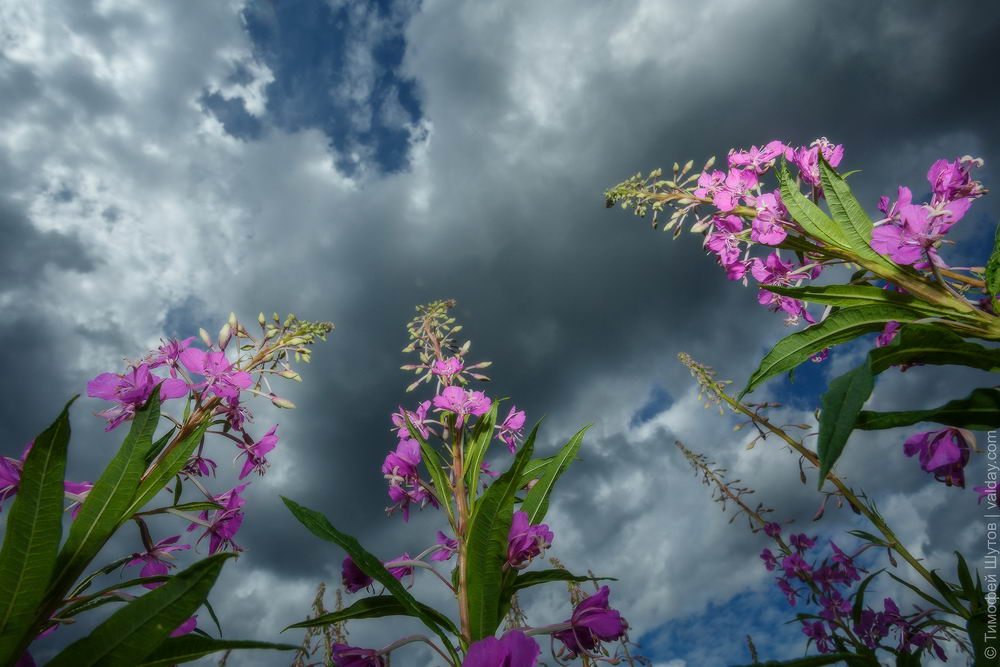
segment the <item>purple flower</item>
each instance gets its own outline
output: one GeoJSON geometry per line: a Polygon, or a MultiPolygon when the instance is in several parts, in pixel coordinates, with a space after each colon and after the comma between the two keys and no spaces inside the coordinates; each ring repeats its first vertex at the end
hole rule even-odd
{"type": "Polygon", "coordinates": [[[373,583],[373,579],[366,574],[356,565],[351,557],[347,555],[342,564],[342,583],[347,593],[354,593],[362,589],[367,587],[373,583]]]}
{"type": "Polygon", "coordinates": [[[499,640],[494,637],[487,637],[470,645],[468,652],[462,663],[462,667],[534,667],[537,663],[541,650],[536,641],[519,631],[515,630],[509,630],[499,640]]]}
{"type": "Polygon", "coordinates": [[[186,620],[171,633],[169,637],[179,637],[190,633],[197,627],[197,615],[194,615],[186,620]]]}
{"type": "Polygon", "coordinates": [[[971,432],[956,428],[947,428],[942,430],[919,433],[908,438],[904,444],[904,453],[908,458],[918,454],[921,468],[926,472],[933,474],[936,479],[950,486],[954,485],[961,488],[965,487],[964,468],[970,457],[970,447],[975,441],[971,432]]]}
{"type": "Polygon", "coordinates": [[[758,180],[756,173],[751,170],[743,170],[734,168],[729,170],[722,188],[716,191],[713,198],[713,203],[721,212],[729,212],[739,204],[739,198],[746,195],[748,191],[757,186],[758,180]]]}
{"type": "Polygon", "coordinates": [[[802,632],[815,641],[817,649],[820,653],[829,653],[833,651],[833,647],[830,636],[827,632],[823,621],[810,622],[808,621],[802,621],[803,625],[802,632]]]}
{"type": "Polygon", "coordinates": [[[236,431],[243,432],[245,420],[252,420],[249,410],[239,404],[238,396],[235,398],[230,398],[218,405],[215,410],[215,414],[225,416],[231,428],[236,431]]]}
{"type": "Polygon", "coordinates": [[[72,518],[76,519],[82,505],[93,486],[91,482],[78,482],[64,481],[64,493],[71,496],[71,505],[66,509],[70,509],[72,518]]]}
{"type": "Polygon", "coordinates": [[[785,155],[787,159],[795,164],[799,169],[803,180],[814,186],[820,186],[819,154],[821,150],[824,158],[832,167],[838,166],[842,159],[844,150],[842,145],[835,145],[826,138],[822,137],[811,143],[809,148],[803,147],[793,150],[790,146],[786,148],[785,155]]]}
{"type": "MultiPolygon", "coordinates": [[[[278,425],[274,425],[257,443],[251,442],[240,448],[242,451],[240,455],[245,455],[246,459],[238,479],[242,480],[252,472],[255,471],[262,476],[269,464],[265,457],[268,453],[274,449],[280,439],[274,434],[278,425]]],[[[243,435],[245,439],[250,438],[245,434],[243,435]]]]}
{"type": "Polygon", "coordinates": [[[412,560],[411,556],[405,551],[401,556],[385,563],[384,564],[386,568],[393,577],[400,581],[405,577],[408,576],[412,577],[414,569],[412,565],[398,565],[394,566],[394,564],[412,560]]]}
{"type": "Polygon", "coordinates": [[[875,347],[883,347],[889,345],[898,333],[901,325],[898,321],[889,321],[886,324],[881,334],[878,335],[875,342],[875,347]]]}
{"type": "Polygon", "coordinates": [[[396,485],[390,485],[388,489],[388,494],[393,503],[391,507],[387,508],[387,512],[390,513],[396,509],[401,510],[404,521],[408,521],[409,517],[409,506],[414,503],[418,505],[422,508],[429,503],[436,508],[439,506],[437,500],[418,481],[418,485],[407,488],[396,485]]]}
{"type": "Polygon", "coordinates": [[[811,566],[797,553],[784,557],[781,561],[781,566],[784,570],[787,577],[791,578],[809,574],[812,570],[811,566]]]}
{"type": "MultiPolygon", "coordinates": [[[[785,263],[777,252],[773,252],[763,261],[755,257],[750,269],[753,276],[760,284],[785,286],[791,284],[792,263],[785,263]]],[[[758,292],[758,302],[774,311],[781,310],[787,313],[790,321],[796,321],[800,315],[809,322],[814,321],[801,301],[762,289],[758,292]]]]}
{"type": "Polygon", "coordinates": [[[1,510],[3,501],[13,496],[17,493],[19,487],[21,474],[23,469],[24,462],[35,441],[31,441],[26,446],[19,460],[6,457],[0,457],[0,508],[1,510]]]}
{"type": "Polygon", "coordinates": [[[760,149],[753,145],[749,151],[731,151],[728,157],[728,167],[752,168],[758,175],[766,172],[773,164],[776,158],[784,153],[786,147],[780,140],[773,140],[760,149]]]}
{"type": "Polygon", "coordinates": [[[998,490],[998,483],[994,481],[982,487],[974,487],[973,491],[977,493],[979,496],[977,503],[981,503],[983,499],[989,499],[992,504],[996,505],[998,490]]]}
{"type": "Polygon", "coordinates": [[[452,357],[445,360],[436,360],[432,365],[431,370],[433,374],[447,378],[450,378],[460,372],[465,367],[460,357],[452,357]]]}
{"type": "Polygon", "coordinates": [[[723,267],[736,263],[741,253],[740,242],[740,236],[744,229],[742,219],[738,216],[732,215],[720,216],[712,217],[714,231],[707,235],[705,242],[705,246],[718,256],[718,260],[723,267]]]}
{"type": "Polygon", "coordinates": [[[751,239],[755,242],[767,245],[778,245],[788,236],[782,224],[784,210],[779,197],[772,193],[767,193],[757,197],[754,203],[757,209],[757,215],[751,223],[751,239]]]}
{"type": "Polygon", "coordinates": [[[585,599],[576,606],[570,619],[566,621],[572,626],[565,630],[554,632],[551,636],[562,641],[569,652],[569,657],[574,658],[581,654],[588,654],[595,649],[600,641],[612,641],[622,638],[629,626],[617,610],[610,609],[608,604],[609,590],[608,586],[602,586],[596,594],[585,599]]]}
{"type": "Polygon", "coordinates": [[[332,652],[333,664],[343,667],[386,667],[386,661],[376,650],[349,646],[344,644],[334,643],[332,647],[332,652]]]}
{"type": "Polygon", "coordinates": [[[811,548],[815,545],[815,538],[810,538],[804,534],[791,535],[790,539],[791,544],[800,554],[811,548]]]}
{"type": "Polygon", "coordinates": [[[480,391],[468,391],[456,386],[449,386],[444,388],[440,395],[433,397],[433,405],[437,408],[455,413],[459,417],[455,428],[461,428],[465,416],[470,415],[479,416],[489,411],[493,402],[480,391]]]}
{"type": "Polygon", "coordinates": [[[161,345],[155,353],[150,353],[148,356],[149,368],[156,368],[165,365],[169,366],[169,373],[172,378],[177,378],[177,373],[176,368],[181,354],[188,348],[195,337],[193,336],[181,341],[171,339],[161,345]]]}
{"type": "Polygon", "coordinates": [[[506,418],[498,428],[497,438],[504,442],[511,454],[514,454],[516,450],[516,443],[520,436],[525,423],[525,411],[516,411],[516,406],[512,406],[506,418]]]}
{"type": "Polygon", "coordinates": [[[226,357],[224,352],[206,352],[196,348],[189,348],[180,353],[180,360],[189,372],[205,376],[205,382],[195,386],[224,399],[237,400],[241,390],[249,387],[253,383],[250,374],[244,371],[236,371],[226,357]]]}
{"type": "Polygon", "coordinates": [[[438,530],[436,543],[442,547],[429,556],[429,560],[434,561],[445,561],[450,560],[451,556],[458,551],[458,540],[449,538],[442,532],[438,530]]]}
{"type": "Polygon", "coordinates": [[[829,621],[833,621],[839,618],[848,616],[852,611],[851,603],[843,598],[839,592],[833,591],[829,595],[821,596],[819,600],[823,608],[819,615],[829,621]]]}
{"type": "Polygon", "coordinates": [[[798,590],[792,587],[789,581],[784,578],[778,578],[777,580],[779,589],[784,593],[790,606],[796,606],[796,603],[798,595],[798,590]]]}
{"type": "Polygon", "coordinates": [[[768,571],[772,571],[776,569],[777,565],[777,560],[773,553],[772,553],[770,549],[766,548],[761,551],[760,557],[764,562],[765,567],[768,571]]]}
{"type": "Polygon", "coordinates": [[[406,418],[420,434],[425,440],[429,435],[429,429],[423,424],[426,420],[426,416],[431,404],[430,401],[423,401],[418,407],[415,413],[405,410],[400,406],[398,413],[394,413],[391,417],[393,424],[397,427],[396,430],[397,437],[401,440],[406,440],[410,439],[410,435],[406,425],[406,418]]]}
{"type": "MultiPolygon", "coordinates": [[[[222,494],[213,497],[213,501],[221,505],[223,509],[210,512],[205,510],[200,514],[200,518],[209,524],[204,532],[198,540],[199,544],[207,535],[210,539],[209,546],[209,556],[226,547],[230,547],[235,551],[242,550],[233,540],[241,525],[244,515],[240,508],[245,504],[246,500],[239,495],[250,483],[244,483],[222,494]]],[[[187,531],[193,531],[202,524],[193,523],[188,526],[187,531]]]]}
{"type": "Polygon", "coordinates": [[[151,374],[149,364],[140,364],[122,375],[110,373],[102,373],[87,383],[87,395],[118,403],[118,405],[98,414],[110,421],[104,430],[109,431],[134,415],[137,408],[147,400],[156,386],[160,384],[160,400],[183,397],[188,393],[189,387],[183,380],[174,378],[164,379],[151,374]]]}
{"type": "MultiPolygon", "coordinates": [[[[180,538],[180,534],[157,542],[151,549],[143,553],[134,553],[132,559],[125,566],[144,565],[139,576],[148,577],[167,574],[169,569],[175,565],[170,562],[174,557],[169,554],[173,551],[191,549],[190,544],[174,545],[180,538]]],[[[143,586],[149,589],[153,589],[159,586],[164,582],[143,583],[143,586]]]]}
{"type": "Polygon", "coordinates": [[[508,558],[506,564],[515,569],[522,569],[528,565],[532,559],[542,554],[551,544],[554,535],[545,524],[529,525],[529,518],[526,512],[516,511],[513,515],[508,537],[508,558]]]}
{"type": "Polygon", "coordinates": [[[693,192],[695,197],[712,199],[716,193],[723,188],[726,180],[727,174],[719,170],[714,170],[711,172],[703,171],[699,176],[697,183],[698,187],[693,192]]]}
{"type": "Polygon", "coordinates": [[[391,485],[397,485],[414,482],[418,476],[417,466],[421,463],[420,445],[416,440],[404,439],[398,443],[395,451],[388,454],[385,458],[381,469],[385,477],[389,480],[391,485]]]}

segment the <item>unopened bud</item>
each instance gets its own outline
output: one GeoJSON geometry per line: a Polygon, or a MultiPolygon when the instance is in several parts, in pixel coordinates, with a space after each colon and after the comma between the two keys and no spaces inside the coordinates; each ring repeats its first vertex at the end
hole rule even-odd
{"type": "Polygon", "coordinates": [[[293,409],[296,407],[294,403],[287,399],[272,394],[271,399],[272,404],[280,408],[289,409],[293,409]]]}
{"type": "Polygon", "coordinates": [[[300,374],[290,369],[278,372],[277,373],[278,375],[286,379],[294,380],[300,382],[302,381],[300,374]]]}
{"type": "Polygon", "coordinates": [[[213,343],[209,334],[204,328],[199,328],[199,336],[201,340],[205,345],[207,347],[212,347],[213,343]]]}
{"type": "Polygon", "coordinates": [[[258,321],[261,327],[264,327],[267,321],[267,320],[263,312],[260,312],[258,316],[258,321]]]}
{"type": "Polygon", "coordinates": [[[236,329],[238,322],[234,312],[230,312],[228,320],[228,323],[232,329],[236,329]]]}
{"type": "Polygon", "coordinates": [[[299,337],[294,337],[288,341],[287,340],[287,344],[291,346],[301,346],[306,342],[303,338],[299,337]]]}
{"type": "Polygon", "coordinates": [[[232,335],[232,331],[231,326],[228,322],[223,325],[219,332],[218,341],[220,349],[224,350],[228,344],[232,335]]]}

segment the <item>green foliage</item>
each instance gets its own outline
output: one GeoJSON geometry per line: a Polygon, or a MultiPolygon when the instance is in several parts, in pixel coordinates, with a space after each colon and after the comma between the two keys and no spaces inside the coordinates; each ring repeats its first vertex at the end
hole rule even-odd
{"type": "Polygon", "coordinates": [[[985,268],[985,273],[984,277],[988,294],[992,297],[994,303],[996,303],[1000,294],[1000,227],[998,225],[995,236],[994,247],[985,268]]]}
{"type": "Polygon", "coordinates": [[[866,357],[865,363],[832,381],[826,392],[821,398],[821,408],[819,418],[820,431],[817,451],[820,463],[818,487],[822,487],[828,473],[841,454],[853,429],[862,407],[870,396],[874,387],[874,376],[872,372],[870,357],[866,357]]]}
{"type": "Polygon", "coordinates": [[[17,659],[34,636],[37,608],[41,602],[56,561],[62,530],[63,484],[70,431],[68,410],[76,397],[69,401],[53,424],[36,438],[23,466],[19,491],[11,507],[0,557],[0,663],[6,664],[17,659]]]}
{"type": "Polygon", "coordinates": [[[231,640],[215,639],[198,635],[190,634],[179,637],[167,639],[140,663],[138,667],[168,667],[175,664],[189,662],[217,652],[244,649],[296,650],[301,651],[300,647],[292,645],[242,640],[231,640]]]}
{"type": "Polygon", "coordinates": [[[992,388],[979,388],[970,393],[968,397],[951,401],[939,407],[925,410],[885,412],[862,411],[858,415],[855,428],[867,430],[875,430],[907,426],[921,422],[932,422],[954,427],[966,428],[973,430],[987,430],[1000,428],[1000,389],[992,388]]]}
{"type": "Polygon", "coordinates": [[[538,524],[543,520],[547,512],[550,497],[556,481],[576,458],[576,454],[579,450],[585,433],[590,427],[590,424],[579,430],[560,450],[544,468],[540,470],[540,478],[529,491],[522,504],[520,509],[528,514],[529,524],[538,524]]]}
{"type": "MultiPolygon", "coordinates": [[[[405,606],[392,595],[382,595],[362,598],[343,610],[328,613],[290,625],[284,629],[319,627],[356,619],[377,618],[391,616],[409,616],[418,618],[409,607],[405,606]]],[[[431,607],[417,602],[417,606],[428,616],[434,619],[437,624],[455,635],[460,633],[450,619],[431,607]]]]}

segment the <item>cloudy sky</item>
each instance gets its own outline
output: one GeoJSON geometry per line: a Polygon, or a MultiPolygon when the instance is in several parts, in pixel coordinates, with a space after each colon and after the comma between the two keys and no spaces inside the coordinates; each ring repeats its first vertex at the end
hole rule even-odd
{"type": "MultiPolygon", "coordinates": [[[[556,536],[551,553],[571,567],[620,577],[611,596],[658,667],[749,663],[744,637],[751,633],[763,658],[801,656],[805,642],[757,555],[767,542],[723,516],[673,446],[675,438],[712,457],[803,530],[853,544],[843,530],[866,527],[845,510],[809,524],[820,497],[798,481],[797,458],[770,441],[748,451],[732,420],[703,409],[676,353],[685,351],[741,384],[784,329],[782,319],[757,306],[752,290],[728,282],[692,236],[675,242],[623,211],[604,209],[603,190],[635,173],[777,139],[800,145],[822,135],[846,146],[843,168],[864,170],[852,179],[869,210],[900,183],[926,193],[925,169],[938,157],[982,156],[985,186],[998,187],[1000,103],[993,82],[1000,14],[983,3],[879,2],[561,2],[333,1],[105,2],[7,0],[0,4],[0,349],[8,380],[0,385],[1,454],[15,456],[91,378],[139,357],[162,337],[217,330],[231,310],[249,323],[263,310],[337,323],[289,395],[300,407],[290,414],[259,406],[257,429],[279,422],[281,439],[269,475],[250,486],[240,561],[228,565],[212,596],[228,637],[298,641],[302,634],[277,630],[306,616],[317,583],[337,583],[342,552],[296,525],[277,498],[280,492],[321,511],[383,558],[421,551],[442,523],[428,511],[407,523],[384,516],[385,486],[378,465],[394,443],[388,416],[405,397],[405,324],[418,303],[453,297],[476,359],[493,360],[491,395],[511,398],[532,420],[546,416],[538,448],[550,451],[592,421],[579,462],[564,478],[547,519],[556,536]]],[[[982,550],[981,512],[972,493],[943,488],[902,455],[901,442],[912,430],[858,438],[838,467],[853,485],[865,487],[916,553],[949,571],[955,547],[976,558],[982,550]]],[[[920,368],[883,376],[871,404],[879,408],[941,403],[987,378],[920,368]]],[[[97,399],[83,399],[72,411],[71,479],[93,479],[117,448],[122,433],[103,434],[97,399]]],[[[822,383],[860,358],[848,349],[793,384],[778,378],[754,394],[754,399],[782,401],[787,421],[807,421],[822,383]]],[[[982,263],[1000,207],[987,196],[954,232],[971,250],[961,261],[982,263]]],[[[524,599],[536,623],[561,622],[570,609],[560,585],[524,599]]],[[[352,644],[381,647],[407,627],[366,621],[351,626],[352,644]]],[[[218,492],[236,479],[225,444],[218,443],[218,492]]],[[[36,647],[44,659],[81,631],[65,627],[36,647]]],[[[138,549],[128,527],[102,554],[109,560],[138,549]]],[[[247,653],[230,664],[287,665],[287,655],[247,653]]],[[[431,602],[446,601],[432,582],[418,581],[415,592],[431,602]]],[[[415,648],[399,664],[424,664],[430,659],[415,648]]],[[[969,477],[981,479],[985,465],[977,458],[969,477]]]]}

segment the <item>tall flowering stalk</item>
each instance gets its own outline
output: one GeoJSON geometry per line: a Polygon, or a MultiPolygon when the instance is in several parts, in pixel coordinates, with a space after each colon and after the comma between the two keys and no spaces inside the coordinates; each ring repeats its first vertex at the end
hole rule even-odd
{"type": "Polygon", "coordinates": [[[0,458],[0,499],[14,496],[0,559],[0,663],[34,664],[26,649],[31,642],[75,621],[75,615],[109,602],[127,603],[88,636],[67,647],[49,665],[137,664],[150,657],[172,663],[234,648],[297,648],[286,645],[215,640],[197,628],[197,614],[230,551],[241,551],[234,538],[243,521],[246,481],[218,494],[208,490],[205,479],[216,476],[217,463],[208,456],[207,440],[213,435],[234,443],[240,481],[255,473],[263,476],[269,465],[267,457],[278,444],[277,425],[260,435],[252,426],[253,416],[243,400],[261,395],[280,408],[295,407],[272,390],[271,378],[301,379],[289,362],[309,359],[310,345],[332,331],[332,324],[303,322],[291,315],[285,319],[258,317],[261,332],[255,337],[231,314],[214,339],[202,329],[197,337],[167,341],[118,373],[101,373],[87,384],[87,394],[112,404],[97,414],[107,421],[106,432],[128,423],[130,428],[119,451],[95,484],[63,481],[69,436],[68,409],[28,447],[20,460],[0,458]],[[137,525],[140,544],[138,550],[85,575],[96,555],[127,521],[137,525]],[[202,531],[196,542],[182,545],[182,534],[159,538],[150,528],[150,518],[167,515],[182,518],[190,531],[202,531]],[[93,593],[88,590],[103,575],[134,567],[141,568],[137,576],[93,593]],[[172,576],[179,553],[196,551],[207,546],[207,557],[172,576]],[[65,543],[60,538],[64,497],[70,500],[73,520],[65,543]],[[185,634],[201,634],[196,652],[185,634]],[[137,585],[150,590],[141,597],[127,591],[137,585]],[[196,500],[184,499],[184,489],[195,489],[196,500]]]}
{"type": "Polygon", "coordinates": [[[445,528],[425,537],[421,548],[384,561],[365,551],[355,539],[337,530],[322,515],[285,498],[292,513],[317,536],[335,542],[348,553],[342,564],[342,583],[349,594],[366,590],[378,594],[360,599],[347,608],[290,626],[307,628],[374,616],[401,615],[419,618],[434,636],[418,634],[393,641],[378,649],[336,644],[333,648],[333,664],[383,667],[392,653],[415,641],[429,645],[444,662],[454,667],[530,667],[538,663],[542,650],[534,637],[550,635],[556,661],[634,662],[623,643],[621,652],[612,652],[613,645],[626,637],[627,623],[610,604],[608,586],[599,586],[594,594],[578,600],[563,622],[540,626],[529,625],[515,597],[524,588],[551,582],[600,581],[600,577],[575,575],[563,568],[533,569],[557,538],[544,521],[554,484],[575,458],[586,428],[579,431],[554,456],[533,458],[538,425],[524,436],[525,413],[511,404],[501,422],[501,404],[472,384],[489,379],[481,373],[490,362],[468,363],[469,341],[459,344],[455,336],[462,329],[448,313],[454,301],[441,301],[422,306],[407,328],[410,340],[403,352],[417,354],[417,362],[402,367],[418,376],[406,391],[412,392],[424,385],[432,389],[434,396],[390,415],[396,442],[381,466],[390,502],[387,512],[407,521],[414,508],[439,510],[445,528]],[[419,574],[434,576],[456,601],[453,614],[436,610],[416,600],[407,589],[419,574]],[[486,460],[493,445],[501,456],[486,460]],[[506,461],[506,470],[493,470],[501,461],[506,461]],[[496,636],[506,618],[506,629],[500,638],[496,636]],[[453,562],[450,574],[438,570],[453,562]]]}

